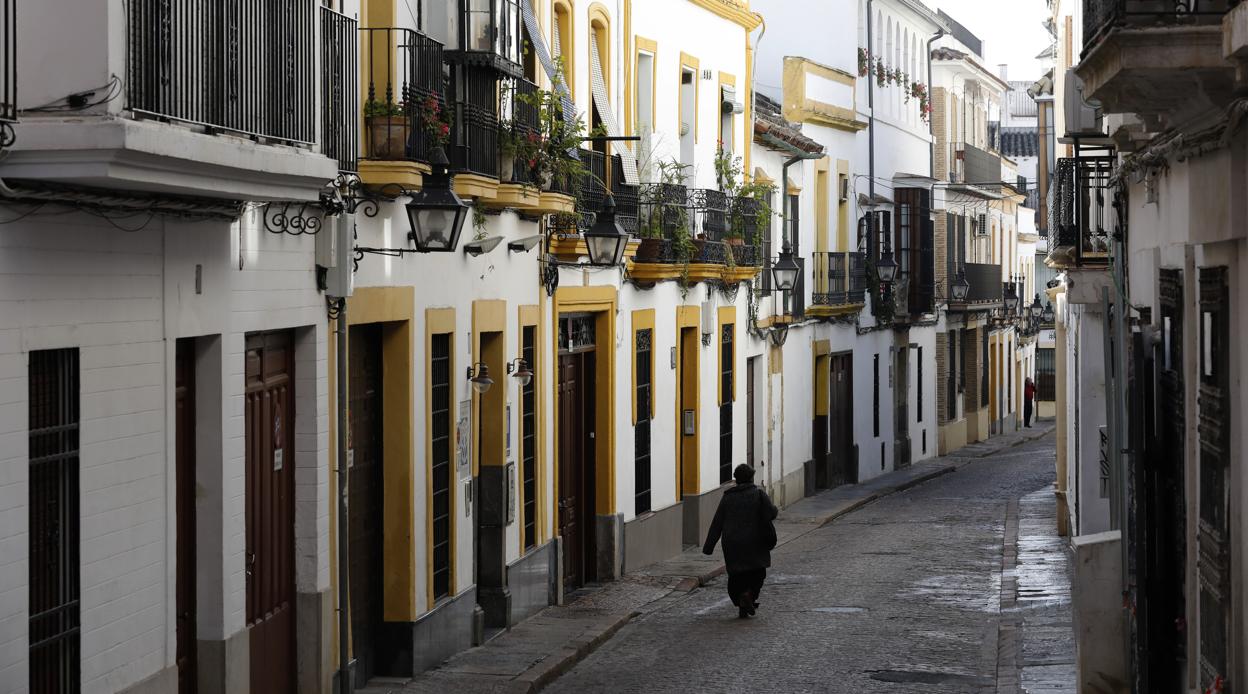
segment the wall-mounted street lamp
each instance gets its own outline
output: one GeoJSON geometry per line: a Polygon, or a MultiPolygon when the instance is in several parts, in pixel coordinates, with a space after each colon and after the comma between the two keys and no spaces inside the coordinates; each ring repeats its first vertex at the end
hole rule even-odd
{"type": "Polygon", "coordinates": [[[1040,318],[1043,312],[1043,309],[1038,292],[1030,306],[1030,313],[1033,318],[1040,318]]]}
{"type": "Polygon", "coordinates": [[[515,378],[521,387],[527,387],[532,380],[533,374],[524,358],[519,357],[507,364],[507,373],[515,378]]]}
{"type": "Polygon", "coordinates": [[[877,264],[877,274],[880,281],[886,283],[892,283],[896,278],[898,271],[898,265],[895,260],[893,254],[890,250],[885,250],[877,264]]]}
{"type": "Polygon", "coordinates": [[[612,195],[607,193],[602,210],[597,214],[595,222],[583,235],[587,248],[590,264],[599,267],[611,267],[621,265],[629,236],[616,219],[616,205],[612,195]]]}
{"type": "Polygon", "coordinates": [[[1055,313],[1051,302],[1048,302],[1044,309],[1042,316],[1042,322],[1046,324],[1053,324],[1055,319],[1055,313]]]}
{"type": "Polygon", "coordinates": [[[951,287],[952,298],[959,303],[965,302],[969,294],[970,284],[966,276],[964,268],[960,268],[951,287]]]}
{"type": "Polygon", "coordinates": [[[473,391],[478,394],[485,394],[495,382],[489,375],[488,365],[479,362],[474,366],[468,367],[467,372],[468,379],[472,386],[473,391]]]}
{"type": "Polygon", "coordinates": [[[1007,314],[1013,314],[1018,306],[1019,302],[1019,298],[1016,289],[1016,285],[1011,284],[1009,288],[1009,292],[1005,294],[1004,301],[1007,314]]]}
{"type": "Polygon", "coordinates": [[[419,252],[450,252],[456,250],[469,207],[452,189],[449,162],[443,149],[437,146],[430,154],[431,173],[427,176],[421,190],[409,192],[410,200],[406,207],[411,229],[409,236],[419,252]]]}
{"type": "Polygon", "coordinates": [[[777,262],[772,268],[774,284],[777,291],[788,292],[794,289],[800,269],[795,261],[790,246],[786,240],[777,262]]]}

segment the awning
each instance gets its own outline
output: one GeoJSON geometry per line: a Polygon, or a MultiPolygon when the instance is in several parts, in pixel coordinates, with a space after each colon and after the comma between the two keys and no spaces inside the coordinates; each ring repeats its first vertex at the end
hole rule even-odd
{"type": "MultiPolygon", "coordinates": [[[[560,95],[564,120],[570,124],[574,123],[577,117],[575,106],[569,88],[563,80],[556,81],[557,75],[556,67],[539,26],[530,0],[521,0],[521,12],[531,45],[540,63],[554,86],[555,91],[560,95]]],[[[556,24],[553,33],[553,40],[557,55],[562,53],[559,43],[559,28],[556,24]]]]}
{"type": "MultiPolygon", "coordinates": [[[[590,31],[591,86],[594,104],[609,136],[614,137],[622,137],[622,132],[610,103],[601,65],[599,49],[596,35],[590,31]]],[[[630,185],[639,185],[639,178],[635,157],[631,149],[626,146],[615,146],[615,150],[621,157],[625,182],[630,185]]]]}

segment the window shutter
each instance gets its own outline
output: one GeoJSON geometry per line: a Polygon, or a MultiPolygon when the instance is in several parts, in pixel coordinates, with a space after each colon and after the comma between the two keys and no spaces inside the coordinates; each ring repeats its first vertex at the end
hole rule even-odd
{"type": "MultiPolygon", "coordinates": [[[[561,99],[564,121],[572,125],[577,117],[574,103],[567,85],[563,80],[556,81],[557,72],[555,64],[547,47],[539,26],[530,0],[521,0],[521,10],[523,21],[536,56],[561,99]]],[[[562,49],[560,43],[560,29],[557,16],[553,20],[552,38],[555,56],[562,56],[562,49]]]]}
{"type": "MultiPolygon", "coordinates": [[[[590,45],[591,85],[593,101],[610,137],[622,137],[622,131],[616,119],[615,113],[611,106],[601,65],[597,36],[590,31],[590,45]]],[[[619,146],[614,148],[620,156],[625,180],[628,185],[639,185],[639,179],[635,156],[627,146],[619,146]]]]}

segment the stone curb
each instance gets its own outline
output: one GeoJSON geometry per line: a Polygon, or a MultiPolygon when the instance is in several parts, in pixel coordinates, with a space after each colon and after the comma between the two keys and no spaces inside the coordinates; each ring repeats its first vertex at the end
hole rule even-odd
{"type": "Polygon", "coordinates": [[[640,613],[632,612],[627,614],[621,614],[603,629],[595,633],[583,636],[537,663],[510,681],[508,691],[518,694],[531,694],[539,691],[570,670],[596,650],[607,641],[626,624],[640,613]]]}

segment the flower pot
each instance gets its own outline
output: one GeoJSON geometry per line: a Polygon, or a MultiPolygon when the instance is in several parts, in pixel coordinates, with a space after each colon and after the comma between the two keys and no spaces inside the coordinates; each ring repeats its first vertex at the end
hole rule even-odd
{"type": "Polygon", "coordinates": [[[724,239],[724,240],[727,245],[732,246],[744,246],[745,242],[744,238],[738,237],[728,237],[724,239]]]}
{"type": "Polygon", "coordinates": [[[404,116],[374,116],[367,119],[367,125],[369,132],[369,154],[371,158],[386,160],[401,160],[406,159],[406,150],[410,134],[410,121],[404,116]]]}
{"type": "Polygon", "coordinates": [[[640,240],[635,256],[633,259],[633,263],[655,263],[660,262],[665,241],[658,238],[644,238],[640,240]]]}
{"type": "Polygon", "coordinates": [[[514,169],[514,156],[510,154],[500,153],[500,180],[503,182],[511,182],[515,180],[514,169]]]}

